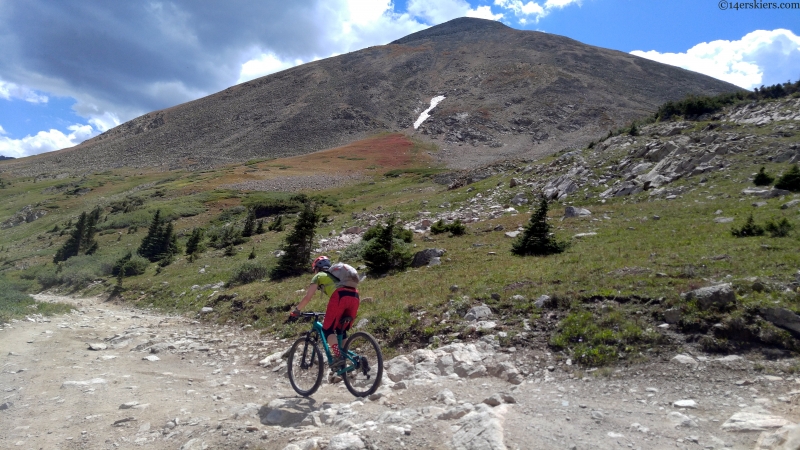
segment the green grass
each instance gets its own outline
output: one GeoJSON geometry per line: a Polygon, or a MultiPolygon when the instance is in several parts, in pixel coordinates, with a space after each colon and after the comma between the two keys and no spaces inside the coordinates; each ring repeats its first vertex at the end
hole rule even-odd
{"type": "Polygon", "coordinates": [[[13,282],[9,280],[4,276],[0,276],[0,323],[7,323],[14,319],[19,319],[28,315],[39,314],[46,316],[61,314],[69,312],[72,308],[68,305],[60,303],[53,303],[35,302],[25,291],[31,287],[23,282],[13,282]]]}

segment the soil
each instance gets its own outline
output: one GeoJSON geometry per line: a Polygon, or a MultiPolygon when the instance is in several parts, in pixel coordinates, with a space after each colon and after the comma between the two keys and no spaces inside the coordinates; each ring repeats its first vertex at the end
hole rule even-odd
{"type": "Polygon", "coordinates": [[[370,448],[454,448],[453,436],[465,427],[459,420],[437,420],[435,412],[449,407],[433,398],[444,388],[454,392],[455,400],[476,405],[496,393],[508,393],[514,399],[492,409],[505,446],[510,449],[723,448],[753,448],[759,432],[726,432],[720,427],[730,416],[746,407],[760,406],[773,414],[795,422],[797,415],[792,393],[800,381],[790,374],[794,360],[772,361],[722,360],[694,355],[701,363],[695,368],[670,361],[670,357],[630,367],[586,372],[554,360],[546,348],[505,349],[518,364],[528,367],[524,383],[516,386],[494,377],[459,379],[441,377],[407,382],[407,389],[387,389],[379,400],[356,399],[340,384],[325,383],[311,398],[298,401],[295,408],[303,413],[334,408],[347,419],[301,426],[268,426],[264,420],[270,401],[299,399],[288,383],[284,368],[263,368],[257,363],[268,356],[286,349],[292,342],[261,334],[248,327],[223,326],[91,298],[73,298],[39,294],[37,300],[71,302],[77,307],[71,314],[47,318],[36,317],[6,325],[0,332],[2,359],[0,414],[0,448],[41,449],[124,449],[145,446],[156,449],[243,448],[283,449],[290,443],[316,437],[323,449],[333,436],[352,431],[370,448]],[[668,417],[676,411],[688,416],[696,426],[678,426],[668,417]],[[674,401],[694,399],[697,408],[676,408],[674,401]],[[89,345],[106,344],[106,349],[91,350],[89,345]]]}

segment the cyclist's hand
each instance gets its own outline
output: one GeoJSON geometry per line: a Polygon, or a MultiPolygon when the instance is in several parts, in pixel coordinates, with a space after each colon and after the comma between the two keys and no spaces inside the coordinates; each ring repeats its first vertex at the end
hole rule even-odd
{"type": "Polygon", "coordinates": [[[301,313],[299,309],[294,309],[290,314],[287,320],[288,324],[296,321],[301,317],[301,313]]]}

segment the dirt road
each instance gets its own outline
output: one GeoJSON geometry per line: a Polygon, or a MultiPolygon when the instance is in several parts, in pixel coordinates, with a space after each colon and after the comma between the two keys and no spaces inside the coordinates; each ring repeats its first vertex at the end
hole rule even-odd
{"type": "Polygon", "coordinates": [[[81,299],[39,295],[38,300],[70,301],[76,308],[72,314],[49,318],[33,317],[7,325],[0,330],[2,370],[0,374],[0,449],[124,449],[141,447],[171,449],[242,448],[287,449],[432,448],[479,449],[754,448],[760,431],[726,431],[757,420],[762,428],[797,421],[794,390],[800,388],[790,369],[796,361],[763,362],[752,358],[687,356],[682,361],[666,360],[606,374],[584,373],[554,359],[545,349],[503,350],[486,338],[471,345],[459,344],[434,351],[419,351],[388,364],[383,388],[370,399],[356,399],[340,384],[326,384],[310,399],[297,398],[287,381],[284,362],[276,355],[291,344],[244,328],[212,325],[189,318],[139,310],[93,298],[81,299]],[[464,358],[472,358],[466,373],[464,358]],[[520,373],[511,383],[508,373],[520,373]]]}

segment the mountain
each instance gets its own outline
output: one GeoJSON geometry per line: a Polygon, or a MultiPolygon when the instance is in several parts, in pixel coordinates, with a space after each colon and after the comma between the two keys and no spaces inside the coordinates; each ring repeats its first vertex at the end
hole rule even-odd
{"type": "Polygon", "coordinates": [[[391,43],[309,63],[228,88],[210,96],[138,117],[72,148],[0,164],[0,170],[28,174],[96,171],[119,167],[149,167],[166,170],[180,168],[198,169],[261,158],[297,155],[340,146],[379,132],[400,131],[437,144],[442,149],[437,155],[450,167],[466,168],[502,159],[545,155],[564,148],[581,146],[630,120],[655,111],[659,104],[691,94],[708,95],[739,90],[736,86],[703,75],[612,50],[587,45],[565,37],[533,31],[515,30],[495,21],[461,18],[407,36],[391,43]],[[419,129],[412,126],[436,95],[445,97],[419,129]]]}

